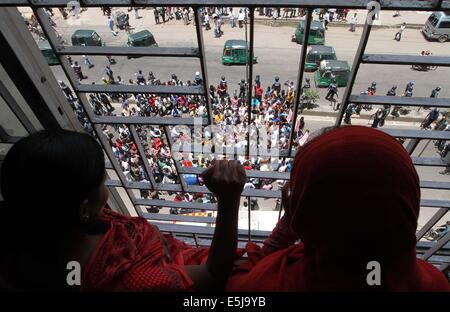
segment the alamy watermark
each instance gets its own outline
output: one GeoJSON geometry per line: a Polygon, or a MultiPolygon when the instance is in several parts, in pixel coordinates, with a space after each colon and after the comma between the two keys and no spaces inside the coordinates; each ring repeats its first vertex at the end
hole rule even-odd
{"type": "Polygon", "coordinates": [[[67,19],[67,24],[73,26],[80,26],[81,24],[80,16],[81,8],[79,1],[74,0],[67,2],[66,8],[69,12],[69,15],[67,19]]]}
{"type": "Polygon", "coordinates": [[[381,266],[379,262],[377,261],[371,261],[367,263],[366,269],[371,271],[367,274],[366,281],[369,286],[380,286],[381,284],[381,266]]]}
{"type": "Polygon", "coordinates": [[[224,156],[228,159],[234,159],[236,155],[247,155],[247,150],[249,156],[281,157],[279,145],[288,142],[288,136],[280,136],[280,126],[274,124],[268,127],[264,124],[236,125],[216,125],[202,126],[202,118],[195,118],[193,130],[187,126],[174,126],[170,135],[175,138],[172,147],[172,154],[174,158],[179,159],[179,153],[194,153],[194,158],[203,155],[209,155],[214,158],[224,156]]]}
{"type": "Polygon", "coordinates": [[[66,268],[69,271],[66,277],[66,281],[69,286],[80,286],[81,284],[81,266],[79,262],[77,261],[71,261],[67,263],[66,268]]]}
{"type": "Polygon", "coordinates": [[[376,23],[380,24],[381,22],[380,18],[381,4],[377,1],[370,1],[367,5],[366,7],[369,11],[366,18],[367,24],[372,25],[376,22],[376,23]]]}

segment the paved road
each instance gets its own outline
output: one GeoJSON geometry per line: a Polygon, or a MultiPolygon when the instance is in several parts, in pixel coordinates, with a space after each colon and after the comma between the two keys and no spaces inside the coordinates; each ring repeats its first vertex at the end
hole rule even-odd
{"type": "MultiPolygon", "coordinates": [[[[294,27],[273,27],[262,25],[255,25],[255,55],[259,58],[253,73],[260,75],[264,87],[272,83],[274,76],[279,75],[282,82],[296,79],[298,70],[301,45],[291,42],[291,36],[294,31],[294,27]]],[[[379,94],[384,94],[394,84],[398,85],[401,93],[408,81],[414,79],[416,83],[414,95],[428,97],[433,89],[438,85],[442,87],[441,97],[450,97],[450,87],[448,79],[442,79],[450,75],[450,68],[440,68],[432,72],[415,72],[406,66],[362,65],[355,84],[354,93],[366,90],[371,81],[377,81],[379,94]]],[[[416,55],[422,50],[429,49],[436,55],[449,55],[450,43],[427,42],[417,29],[407,29],[401,42],[393,41],[395,30],[389,29],[374,29],[367,48],[367,53],[396,53],[416,55]]],[[[200,65],[197,59],[144,58],[128,60],[124,57],[117,57],[118,64],[113,66],[114,73],[127,80],[134,77],[134,73],[139,69],[150,71],[162,79],[168,79],[174,71],[182,81],[193,79],[195,71],[200,71],[200,65]]],[[[213,38],[213,31],[204,31],[207,66],[210,83],[216,85],[221,75],[225,75],[231,90],[238,88],[237,84],[245,75],[245,66],[223,66],[220,61],[224,42],[229,39],[245,39],[245,30],[237,27],[232,29],[227,25],[223,26],[224,35],[220,38],[213,38]]],[[[152,10],[144,10],[139,13],[145,17],[134,20],[134,14],[130,14],[131,24],[136,30],[148,29],[153,32],[160,47],[184,47],[197,46],[194,26],[190,25],[185,26],[182,22],[173,20],[165,24],[155,25],[152,10]]],[[[58,30],[68,41],[75,28],[88,28],[95,29],[107,44],[113,46],[125,45],[127,34],[121,30],[118,36],[113,36],[106,26],[106,17],[96,8],[83,12],[80,19],[83,26],[74,26],[57,17],[58,30]]],[[[352,64],[362,29],[352,33],[341,27],[328,27],[326,43],[334,47],[339,59],[345,60],[352,64]]],[[[100,82],[106,62],[104,57],[91,57],[91,61],[97,66],[89,70],[85,66],[84,71],[90,77],[84,83],[95,81],[100,82]]],[[[55,76],[63,78],[62,72],[54,66],[55,76]]],[[[342,87],[339,92],[341,96],[345,93],[342,87]]],[[[313,78],[313,74],[309,73],[305,76],[313,78]]],[[[321,90],[322,99],[326,90],[321,90]]],[[[82,57],[73,57],[80,60],[82,57]]]]}

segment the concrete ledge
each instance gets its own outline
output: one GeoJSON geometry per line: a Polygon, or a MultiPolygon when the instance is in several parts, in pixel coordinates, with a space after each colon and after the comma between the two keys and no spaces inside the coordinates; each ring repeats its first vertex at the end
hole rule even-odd
{"type": "MultiPolygon", "coordinates": [[[[273,19],[265,18],[261,18],[255,17],[255,24],[270,26],[276,27],[287,26],[297,27],[298,23],[299,23],[300,19],[278,19],[275,23],[275,25],[270,25],[273,19]]],[[[397,24],[386,24],[376,25],[376,24],[371,27],[374,29],[387,29],[398,28],[401,26],[401,22],[397,24]]],[[[341,27],[349,27],[349,23],[341,22],[339,21],[328,24],[328,28],[341,27]]],[[[423,26],[423,24],[407,24],[407,29],[421,29],[423,26]]],[[[228,24],[229,18],[227,17],[223,17],[224,23],[228,24]]],[[[363,28],[364,24],[360,23],[356,28],[363,28]]],[[[238,27],[237,24],[237,19],[236,22],[236,27],[238,27]]]]}

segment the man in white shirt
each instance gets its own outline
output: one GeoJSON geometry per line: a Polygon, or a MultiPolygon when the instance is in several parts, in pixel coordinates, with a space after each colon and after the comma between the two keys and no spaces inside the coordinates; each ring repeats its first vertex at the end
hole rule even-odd
{"type": "Polygon", "coordinates": [[[349,31],[354,32],[355,32],[358,19],[357,21],[357,13],[354,13],[354,16],[351,18],[349,31]]]}
{"type": "Polygon", "coordinates": [[[401,41],[401,38],[404,31],[406,27],[406,23],[404,22],[401,26],[399,30],[396,34],[394,40],[395,40],[399,42],[401,41]]]}

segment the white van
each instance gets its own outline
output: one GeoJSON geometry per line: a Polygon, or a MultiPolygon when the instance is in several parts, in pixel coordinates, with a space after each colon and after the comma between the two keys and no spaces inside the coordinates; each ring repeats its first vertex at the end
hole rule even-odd
{"type": "Polygon", "coordinates": [[[450,12],[433,12],[428,19],[422,29],[423,35],[428,39],[436,39],[442,43],[448,41],[450,38],[450,12]]]}

